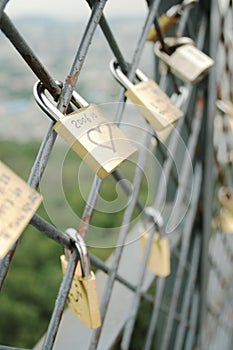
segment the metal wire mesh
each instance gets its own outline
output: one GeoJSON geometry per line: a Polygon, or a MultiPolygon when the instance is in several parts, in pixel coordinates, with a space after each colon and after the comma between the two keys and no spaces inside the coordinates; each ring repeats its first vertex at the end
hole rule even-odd
{"type": "MultiPolygon", "coordinates": [[[[185,114],[185,118],[179,120],[164,144],[148,123],[141,134],[139,129],[137,137],[143,140],[139,152],[131,187],[121,181],[124,176],[117,169],[112,175],[122,188],[130,200],[124,212],[115,247],[110,259],[106,263],[90,253],[91,264],[103,272],[97,274],[97,283],[101,284],[104,272],[104,281],[101,292],[101,317],[103,326],[88,332],[76,323],[76,333],[70,336],[71,324],[66,325],[59,331],[61,319],[77,263],[78,253],[75,249],[69,259],[69,264],[61,283],[46,335],[36,348],[48,349],[69,347],[66,342],[72,337],[72,344],[70,348],[108,349],[114,346],[125,350],[133,347],[132,343],[137,331],[137,321],[139,311],[144,301],[150,305],[150,312],[147,333],[143,342],[143,349],[159,348],[164,349],[193,349],[200,341],[201,329],[207,329],[202,340],[203,350],[207,345],[205,336],[210,326],[212,336],[210,350],[222,344],[232,344],[229,322],[225,319],[232,287],[231,272],[219,270],[220,244],[230,260],[224,264],[229,268],[232,257],[230,238],[218,234],[209,242],[211,214],[212,192],[211,184],[207,184],[212,175],[210,156],[212,139],[213,102],[216,98],[215,82],[215,73],[213,69],[209,82],[205,79],[196,85],[184,84],[174,78],[169,70],[159,66],[159,60],[156,58],[156,79],[163,90],[174,97],[175,102],[185,114]],[[157,190],[152,206],[163,214],[171,250],[172,274],[167,278],[158,277],[148,271],[147,266],[154,232],[151,232],[143,258],[138,257],[136,272],[130,264],[131,257],[138,255],[138,225],[132,227],[131,223],[135,207],[143,212],[145,205],[139,195],[145,169],[148,165],[147,152],[149,148],[160,160],[161,168],[154,184],[157,190]],[[111,326],[109,319],[112,313],[111,302],[113,295],[118,293],[123,288],[121,303],[125,303],[124,294],[131,293],[124,311],[115,316],[117,321],[111,326]],[[217,288],[212,288],[218,283],[223,286],[220,290],[222,303],[217,311],[212,305],[218,297],[217,288]],[[175,92],[182,86],[187,94],[182,101],[175,92]],[[204,210],[200,211],[199,205],[202,189],[204,194],[204,210]],[[206,256],[209,250],[211,269],[208,275],[206,256]],[[128,253],[130,239],[136,241],[128,253]],[[207,327],[205,315],[207,303],[208,307],[207,327]],[[208,289],[206,294],[206,281],[209,276],[208,289]],[[222,341],[220,333],[224,329],[225,333],[222,341]],[[201,327],[197,326],[201,314],[201,327]],[[199,267],[201,272],[201,279],[198,275],[199,267]]],[[[156,16],[166,10],[165,5],[159,0],[150,1],[147,14],[130,63],[125,60],[111,28],[103,13],[106,0],[88,1],[91,13],[69,73],[61,89],[16,28],[4,11],[7,1],[0,1],[0,28],[31,69],[58,103],[57,107],[62,113],[66,113],[75,87],[86,58],[97,27],[99,25],[122,71],[133,81],[142,56],[147,36],[156,16]]],[[[219,41],[224,25],[224,13],[220,16],[216,12],[217,1],[212,1],[208,6],[208,12],[202,1],[192,9],[186,7],[173,34],[191,36],[198,48],[209,53],[208,41],[210,44],[210,55],[215,58],[215,46],[219,41]],[[209,34],[211,25],[220,28],[218,37],[209,34]],[[216,26],[215,18],[221,18],[221,27],[216,26]]],[[[56,140],[56,133],[51,122],[42,142],[31,171],[28,181],[31,187],[37,188],[40,183],[56,140]]],[[[90,190],[78,229],[79,233],[86,239],[103,181],[96,176],[90,190]]],[[[65,248],[72,248],[72,244],[64,233],[36,213],[30,223],[47,236],[65,248]]],[[[121,88],[119,104],[114,120],[120,127],[127,121],[125,89],[121,88]]],[[[17,246],[17,242],[0,264],[0,283],[2,287],[17,246]]],[[[224,68],[227,77],[232,83],[232,67],[230,67],[230,45],[223,35],[219,45],[224,46],[228,54],[228,59],[224,68]]],[[[1,346],[1,349],[12,349],[7,346],[1,346]]],[[[232,6],[227,9],[232,15],[232,6]]],[[[218,90],[222,92],[220,80],[218,90]]],[[[62,318],[66,320],[67,310],[62,318]]]]}
{"type": "MultiPolygon", "coordinates": [[[[218,225],[213,225],[208,251],[209,267],[207,298],[207,311],[206,322],[203,334],[205,347],[208,349],[216,349],[221,346],[225,349],[232,349],[232,326],[231,311],[232,307],[229,298],[229,292],[232,286],[232,275],[231,271],[232,251],[232,239],[231,235],[227,235],[218,225]]],[[[231,1],[224,2],[216,1],[212,5],[212,29],[211,33],[212,51],[216,53],[216,68],[212,80],[217,88],[211,92],[214,99],[226,100],[232,101],[232,63],[230,58],[232,54],[232,5],[231,1]]],[[[219,216],[218,196],[217,194],[221,186],[232,186],[232,161],[231,156],[232,148],[231,144],[232,134],[229,120],[229,116],[218,111],[213,103],[214,127],[214,158],[216,170],[214,179],[215,183],[213,197],[215,200],[212,210],[212,216],[219,216]]]]}

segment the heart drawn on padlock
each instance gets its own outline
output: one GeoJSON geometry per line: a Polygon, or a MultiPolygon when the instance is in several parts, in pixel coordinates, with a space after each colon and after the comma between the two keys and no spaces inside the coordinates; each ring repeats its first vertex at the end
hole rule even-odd
{"type": "Polygon", "coordinates": [[[116,152],[116,149],[112,135],[112,132],[111,125],[108,124],[104,122],[101,123],[100,123],[95,127],[94,127],[88,130],[87,135],[88,140],[94,144],[98,146],[112,150],[114,152],[116,152]],[[109,139],[107,142],[110,141],[110,145],[107,145],[105,140],[104,143],[96,141],[95,137],[97,132],[98,133],[104,135],[106,134],[106,131],[109,139]]]}

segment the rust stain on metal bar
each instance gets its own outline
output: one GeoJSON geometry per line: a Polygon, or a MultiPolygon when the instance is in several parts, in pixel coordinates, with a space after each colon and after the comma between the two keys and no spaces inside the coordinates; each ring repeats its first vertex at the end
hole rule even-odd
{"type": "Polygon", "coordinates": [[[84,214],[80,223],[78,229],[79,234],[84,238],[85,238],[87,230],[88,230],[89,222],[90,224],[93,215],[93,211],[90,216],[90,214],[84,214]]]}
{"type": "Polygon", "coordinates": [[[79,71],[75,71],[73,75],[68,75],[65,82],[69,85],[70,85],[72,89],[74,89],[76,84],[77,79],[79,75],[79,71]]]}

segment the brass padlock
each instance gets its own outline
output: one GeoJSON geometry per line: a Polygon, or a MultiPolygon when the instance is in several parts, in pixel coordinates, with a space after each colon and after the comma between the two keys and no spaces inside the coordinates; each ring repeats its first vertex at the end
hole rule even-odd
{"type": "Polygon", "coordinates": [[[233,216],[233,189],[229,187],[221,187],[219,190],[218,194],[218,198],[223,208],[227,209],[233,216]]]}
{"type": "Polygon", "coordinates": [[[26,182],[13,172],[10,168],[0,161],[0,259],[4,258],[14,243],[16,242],[38,208],[42,200],[42,196],[27,184],[26,182]]]}
{"type": "MultiPolygon", "coordinates": [[[[79,261],[76,268],[67,301],[68,305],[79,319],[83,323],[90,328],[96,328],[101,326],[101,321],[100,314],[98,297],[97,293],[96,280],[94,273],[90,270],[90,266],[85,243],[82,238],[75,229],[70,228],[66,230],[66,234],[70,237],[78,250],[80,260],[79,261]]],[[[60,257],[61,264],[63,273],[66,271],[68,263],[69,257],[69,252],[65,249],[65,254],[60,257]]]]}
{"type": "Polygon", "coordinates": [[[188,83],[194,83],[200,81],[212,66],[213,66],[214,62],[211,58],[194,46],[194,42],[190,38],[186,37],[175,38],[173,37],[169,37],[164,39],[165,43],[172,53],[169,55],[161,50],[161,46],[160,42],[156,42],[154,48],[155,53],[164,63],[170,67],[172,73],[182,80],[188,83]]]}
{"type": "Polygon", "coordinates": [[[134,84],[123,74],[120,68],[113,59],[110,64],[110,68],[112,73],[116,79],[123,87],[127,89],[125,96],[129,98],[133,103],[137,105],[143,115],[147,120],[155,129],[156,131],[160,131],[170,126],[175,123],[178,119],[184,116],[183,112],[178,108],[176,106],[171,100],[160,88],[153,80],[149,80],[144,73],[138,69],[136,71],[136,76],[140,83],[134,84]]]}
{"type": "Polygon", "coordinates": [[[122,131],[105,117],[102,110],[96,104],[89,104],[75,91],[73,92],[72,101],[78,109],[74,112],[66,116],[61,113],[49,100],[45,94],[45,88],[41,82],[37,82],[34,87],[34,94],[36,101],[45,113],[56,122],[53,129],[58,133],[84,162],[102,179],[111,173],[124,161],[134,153],[136,149],[122,131]]]}
{"type": "MultiPolygon", "coordinates": [[[[179,22],[180,17],[182,14],[184,9],[193,5],[199,1],[197,0],[185,0],[180,4],[175,5],[170,8],[163,14],[159,17],[158,22],[161,30],[163,34],[167,33],[173,26],[179,22]]],[[[152,26],[148,35],[147,40],[148,41],[152,41],[154,42],[158,40],[158,37],[157,32],[154,26],[152,26]]]]}
{"type": "Polygon", "coordinates": [[[163,220],[159,213],[153,208],[148,207],[145,209],[146,219],[143,226],[143,231],[141,237],[141,245],[142,253],[144,254],[146,249],[151,229],[155,230],[154,231],[154,235],[150,253],[148,261],[148,268],[158,276],[162,277],[166,277],[170,275],[170,254],[169,243],[168,238],[164,236],[163,229],[163,220]],[[148,227],[149,221],[152,226],[148,227]]]}
{"type": "Polygon", "coordinates": [[[227,209],[225,208],[221,208],[219,216],[214,220],[214,222],[215,226],[219,227],[222,232],[228,234],[233,234],[233,216],[231,212],[227,209]]]}
{"type": "Polygon", "coordinates": [[[217,100],[216,103],[217,108],[223,113],[232,117],[233,117],[233,103],[231,101],[227,100],[217,100]]]}

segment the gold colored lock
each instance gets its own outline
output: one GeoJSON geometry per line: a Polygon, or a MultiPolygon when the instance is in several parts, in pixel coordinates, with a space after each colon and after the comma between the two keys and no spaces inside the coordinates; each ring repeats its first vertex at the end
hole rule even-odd
{"type": "MultiPolygon", "coordinates": [[[[168,239],[164,237],[160,237],[160,234],[157,232],[155,232],[150,254],[148,261],[148,268],[158,276],[162,277],[166,277],[170,275],[170,258],[169,243],[168,239]]],[[[144,253],[145,251],[149,236],[149,232],[145,232],[142,236],[141,238],[141,242],[142,252],[144,253]]]]}
{"type": "Polygon", "coordinates": [[[124,93],[133,103],[137,105],[141,112],[150,124],[154,127],[156,131],[160,131],[170,126],[176,122],[180,118],[184,116],[183,112],[178,108],[176,106],[171,100],[160,88],[153,80],[149,80],[138,68],[135,74],[140,82],[134,85],[123,73],[114,61],[111,61],[110,66],[112,72],[117,81],[128,90],[124,93]]]}
{"type": "Polygon", "coordinates": [[[34,86],[34,94],[36,101],[40,106],[50,117],[56,121],[54,129],[90,168],[102,179],[111,173],[124,161],[134,153],[136,149],[122,131],[105,117],[102,110],[96,104],[89,104],[74,90],[72,98],[73,104],[83,106],[69,115],[65,116],[49,101],[45,94],[45,88],[40,81],[34,86]]]}
{"type": "MultiPolygon", "coordinates": [[[[170,16],[166,13],[164,14],[162,14],[158,20],[160,28],[163,33],[167,33],[173,26],[179,22],[179,16],[170,16]]],[[[154,26],[152,26],[147,37],[147,41],[149,41],[156,42],[158,39],[158,34],[154,26]]]]}
{"type": "Polygon", "coordinates": [[[5,164],[0,161],[0,259],[4,258],[7,253],[15,242],[16,242],[38,208],[42,200],[42,196],[33,189],[9,168],[5,164]]]}
{"type": "MultiPolygon", "coordinates": [[[[198,2],[198,0],[185,0],[180,4],[175,5],[170,8],[163,14],[159,17],[158,21],[160,29],[163,34],[167,33],[173,26],[179,22],[180,17],[182,14],[185,8],[193,6],[194,4],[198,2]]],[[[148,41],[152,41],[154,42],[158,40],[158,37],[157,32],[154,26],[152,26],[148,35],[147,40],[148,41]]]]}
{"type": "Polygon", "coordinates": [[[150,223],[152,218],[152,224],[149,229],[147,228],[143,230],[141,237],[141,246],[142,252],[144,255],[147,246],[150,233],[151,229],[154,229],[157,225],[158,231],[154,231],[154,235],[149,257],[148,260],[148,268],[158,276],[162,277],[166,277],[170,275],[170,254],[169,243],[168,238],[164,236],[163,231],[163,220],[159,213],[155,209],[151,207],[147,207],[144,211],[146,215],[146,219],[144,223],[144,229],[147,225],[148,228],[148,220],[150,223]]]}
{"type": "MultiPolygon", "coordinates": [[[[75,229],[69,229],[65,231],[72,239],[75,245],[79,252],[80,259],[78,263],[74,274],[72,283],[68,297],[67,301],[68,305],[79,319],[83,323],[90,328],[97,328],[101,326],[100,314],[98,297],[96,283],[96,279],[94,273],[90,269],[89,261],[88,257],[85,243],[75,229]]],[[[64,274],[66,270],[68,265],[68,261],[69,257],[67,253],[63,255],[60,258],[63,274],[64,274]]]]}
{"type": "Polygon", "coordinates": [[[225,208],[221,208],[220,213],[217,219],[214,220],[215,225],[219,227],[223,233],[229,234],[233,234],[233,216],[231,212],[227,209],[225,208]]]}
{"type": "Polygon", "coordinates": [[[222,187],[219,189],[218,196],[219,200],[222,205],[222,207],[226,209],[233,215],[233,192],[232,188],[228,187],[222,187]]]}
{"type": "Polygon", "coordinates": [[[164,43],[171,49],[171,54],[169,55],[161,50],[161,44],[158,42],[155,44],[154,49],[155,54],[166,64],[170,67],[172,73],[182,80],[188,83],[194,83],[200,81],[212,66],[213,66],[214,62],[211,58],[201,51],[195,47],[193,42],[190,38],[184,37],[179,38],[165,38],[164,43]]]}
{"type": "Polygon", "coordinates": [[[223,113],[232,117],[233,117],[233,103],[231,101],[227,100],[217,100],[216,103],[217,108],[223,113]]]}

